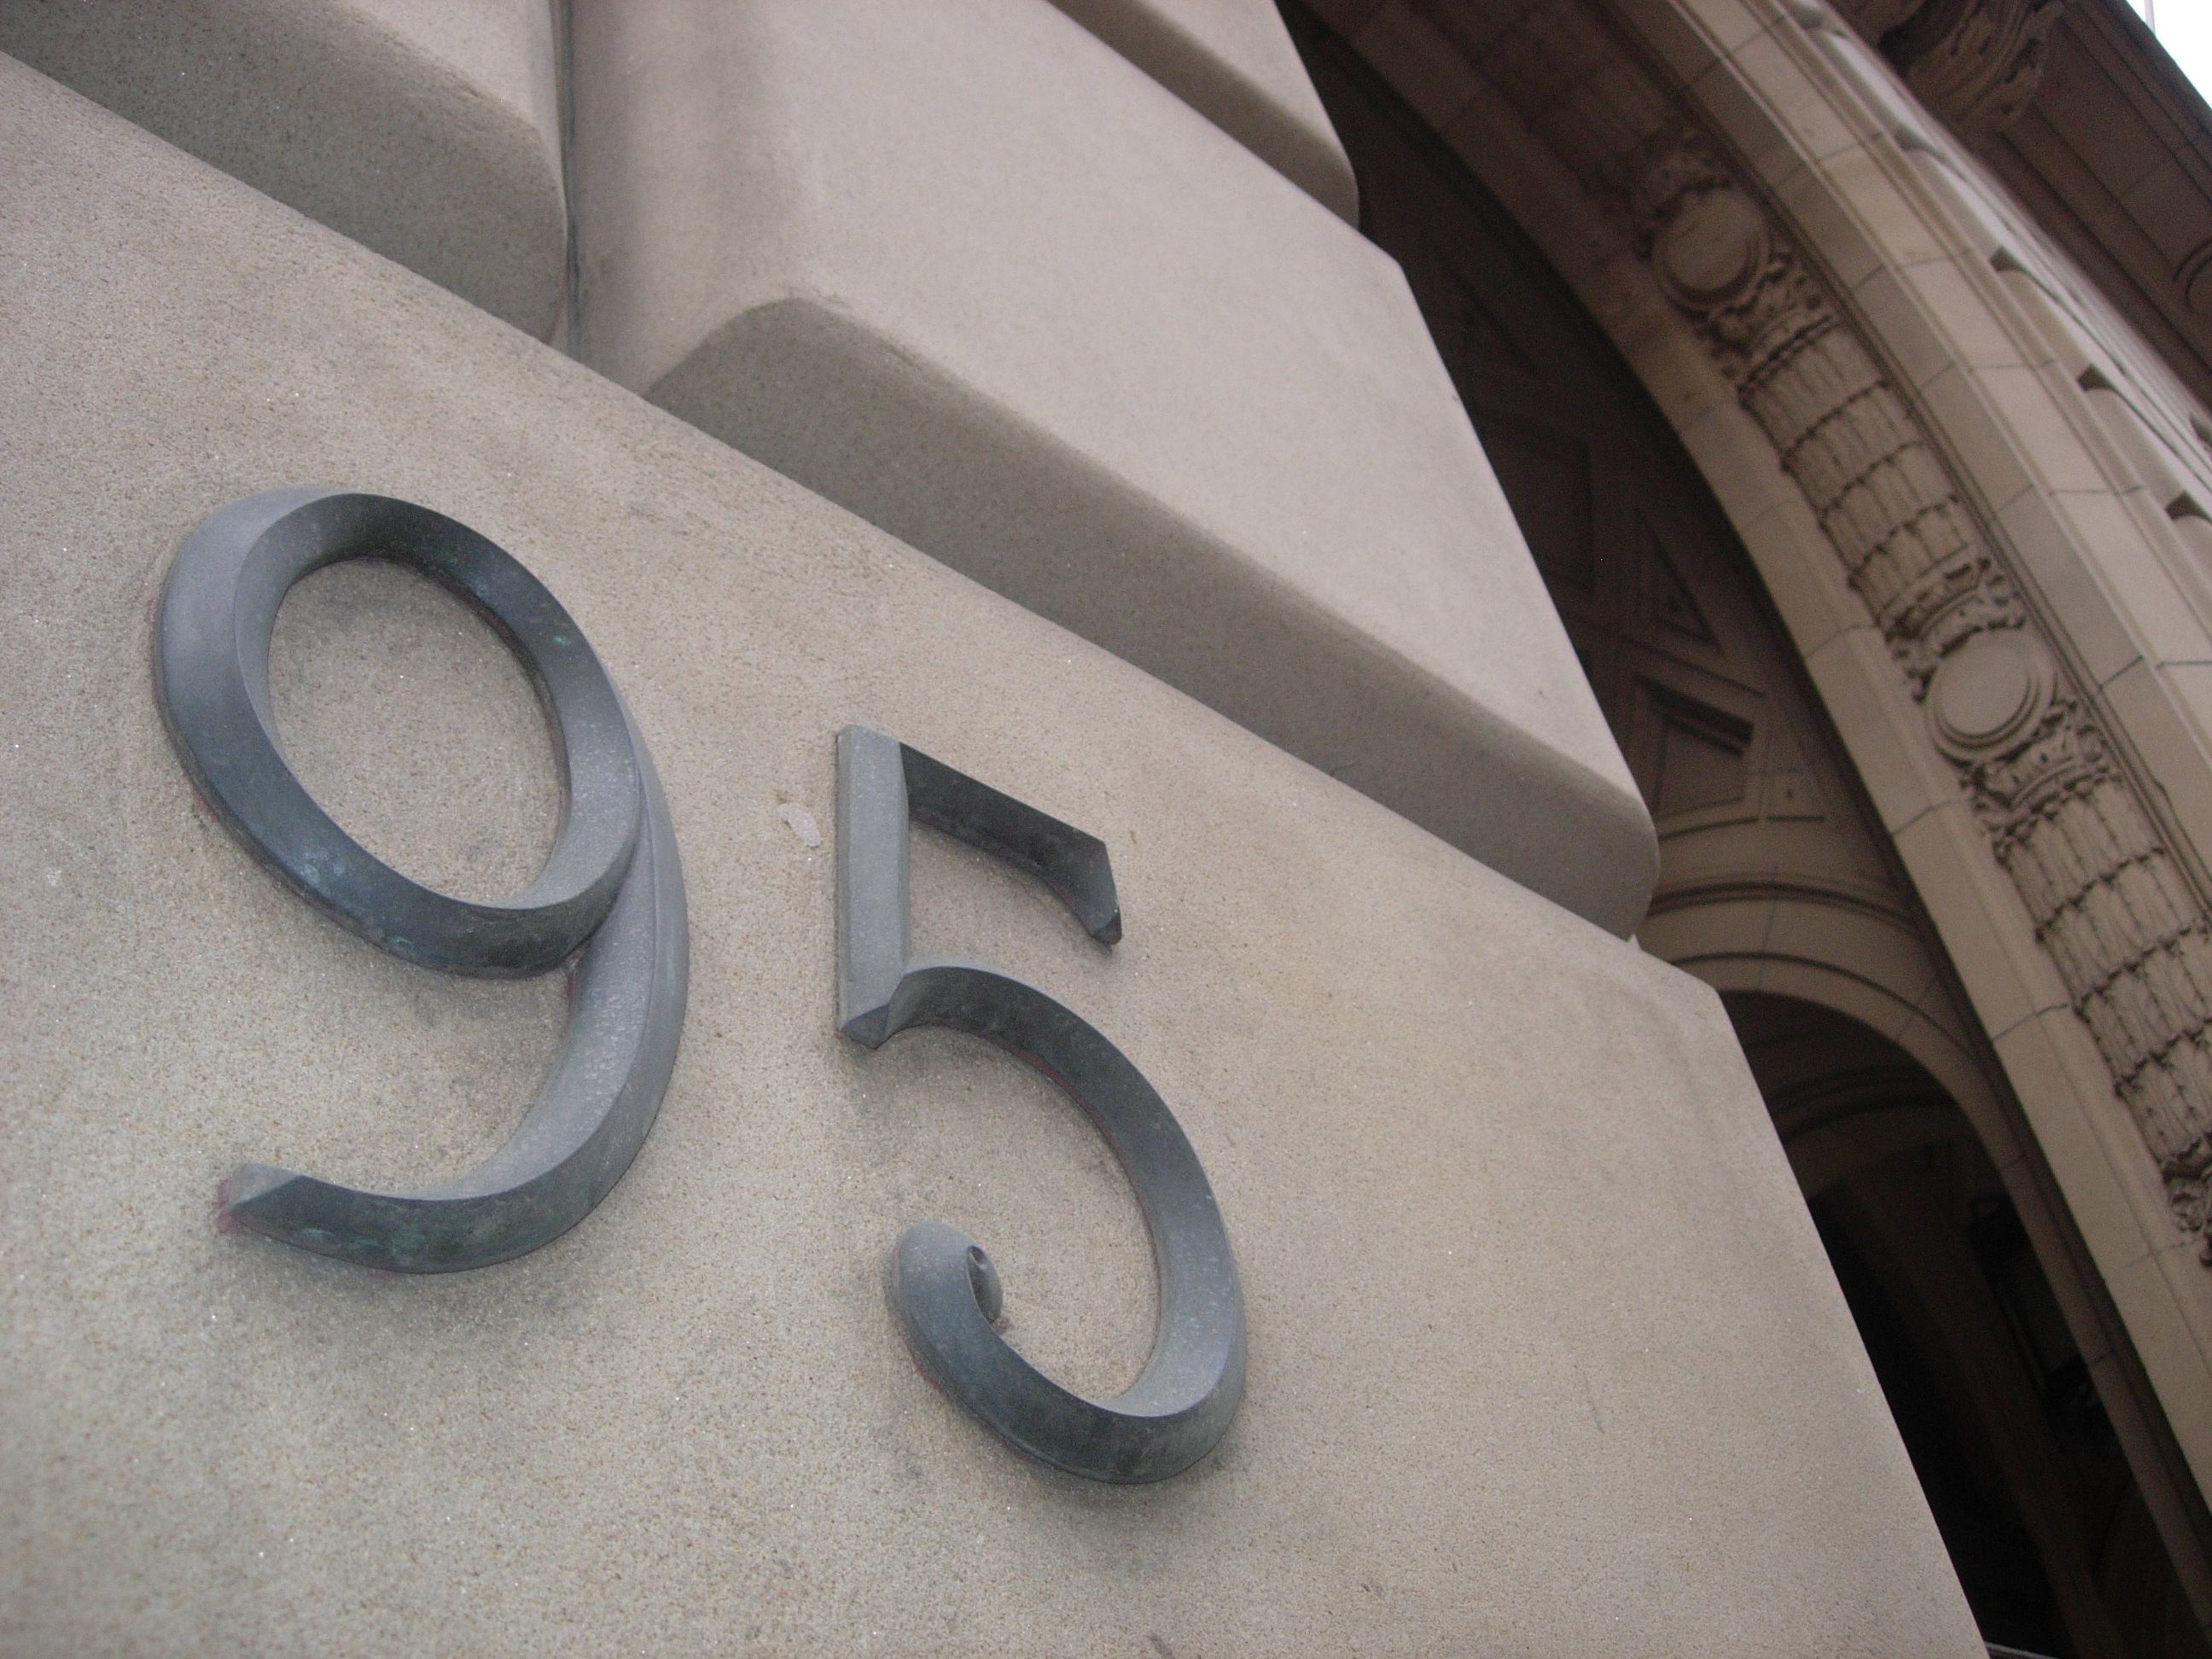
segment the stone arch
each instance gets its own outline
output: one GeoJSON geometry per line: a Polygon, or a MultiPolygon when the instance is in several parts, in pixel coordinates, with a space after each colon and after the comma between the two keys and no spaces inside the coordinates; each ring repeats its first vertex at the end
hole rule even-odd
{"type": "MultiPolygon", "coordinates": [[[[1592,435],[1526,431],[1531,382],[1559,370],[1453,262],[1457,240],[1381,226],[1391,192],[1363,179],[1370,234],[1400,256],[1660,826],[1663,873],[1641,942],[1727,993],[1786,994],[1849,1015],[1901,1047],[1943,1088],[2004,1180],[2098,1378],[2200,1621],[2212,1615],[2212,1528],[2198,1492],[2212,1459],[2212,1291],[2168,1200],[2196,1201],[2176,1159],[2194,1120],[2130,1094],[2148,1038],[2116,1038],[2107,1004],[2178,958],[2159,938],[2107,928],[2094,965],[2061,935],[2127,872],[2146,878],[2188,955],[2204,917],[2194,848],[2147,785],[2130,729],[2081,661],[2075,633],[2100,621],[2056,611],[2019,573],[2036,502],[2006,495],[1988,401],[1944,404],[1942,350],[1907,305],[1881,310],[1895,285],[1804,135],[1835,88],[1805,74],[1802,58],[1850,52],[1806,0],[1782,19],[1696,0],[1609,8],[1599,0],[1319,0],[1335,35],[1303,25],[1326,98],[1330,69],[1372,76],[1404,101],[1400,137],[1480,180],[1428,204],[1488,219],[1487,234],[1526,244],[1624,366],[1630,392],[1706,485],[1708,559],[1659,540],[1686,608],[1644,572],[1614,586],[1638,611],[1583,600],[1603,584],[1573,537],[1603,516],[1604,482],[1573,485],[1592,435]],[[1990,823],[2027,798],[1993,797],[1990,767],[2040,732],[2062,747],[2059,812],[2122,823],[2116,855],[2060,892],[1990,823]],[[1985,733],[1952,667],[2021,641],[2033,700],[2027,738],[2010,704],[1985,733]],[[1762,619],[1733,662],[1714,630],[1740,606],[1698,599],[1731,548],[1762,619]],[[1791,127],[1751,82],[1761,75],[1801,100],[1791,127]],[[1690,788],[1669,793],[1670,728],[1680,729],[1690,788]],[[1830,466],[1838,447],[1863,455],[1863,477],[1830,466]],[[1820,810],[1796,817],[1790,795],[1803,786],[1820,810]],[[1831,260],[1857,258],[1842,298],[1831,260]],[[1898,536],[1926,543],[1901,565],[1898,536]],[[1486,379],[1521,395],[1486,398],[1486,379]]],[[[1859,77],[1898,150],[1933,128],[1873,72],[1859,77]]],[[[2059,821],[2035,805],[2033,835],[2059,821]]],[[[2186,1014],[2172,1041],[2197,1042],[2186,1014]]],[[[2044,783],[2007,773],[2017,793],[2044,783]]]]}
{"type": "Polygon", "coordinates": [[[1366,169],[1365,228],[1400,259],[1657,823],[1662,846],[1662,877],[1638,937],[1644,947],[1727,991],[1777,991],[1825,1004],[1903,1043],[1958,1097],[1996,1108],[1972,1018],[1945,979],[1942,951],[1734,528],[1666,419],[1520,227],[1407,109],[1344,102],[1345,89],[1361,70],[1341,61],[1315,65],[1347,146],[1366,169]]]}
{"type": "Polygon", "coordinates": [[[2175,1576],[2147,1577],[2133,1570],[2144,1507],[2133,1490],[2109,1495],[2122,1462],[2091,1379],[1982,1136],[1941,1085],[1903,1046],[1818,1002],[1761,990],[1724,997],[1785,1152],[1806,1195],[1985,1638],[2034,1651],[2172,1655],[2205,1650],[2175,1576]]]}

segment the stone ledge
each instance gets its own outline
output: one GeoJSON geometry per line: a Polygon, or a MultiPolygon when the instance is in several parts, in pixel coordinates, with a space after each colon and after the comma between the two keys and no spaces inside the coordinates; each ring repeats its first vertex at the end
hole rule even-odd
{"type": "Polygon", "coordinates": [[[543,0],[109,0],[96,5],[27,0],[0,8],[0,49],[277,199],[435,282],[541,340],[556,328],[564,297],[568,226],[561,167],[552,17],[543,0]]]}
{"type": "Polygon", "coordinates": [[[700,0],[630,0],[578,7],[578,214],[583,243],[582,356],[605,374],[955,567],[1129,659],[1570,909],[1626,934],[1642,912],[1657,864],[1649,819],[1400,272],[1384,254],[1073,23],[1031,0],[928,15],[877,0],[710,6],[700,0]]]}

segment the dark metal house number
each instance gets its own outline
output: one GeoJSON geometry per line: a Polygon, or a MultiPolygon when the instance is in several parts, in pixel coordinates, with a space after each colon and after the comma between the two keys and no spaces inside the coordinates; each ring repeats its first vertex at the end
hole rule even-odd
{"type": "MultiPolygon", "coordinates": [[[[650,1130],[673,1069],[688,995],[689,948],[684,884],[669,817],[649,753],[619,695],[574,621],[530,572],[486,538],[441,514],[387,496],[298,488],[265,492],[222,507],[196,528],[171,568],[156,619],[156,695],[180,758],[204,799],[241,845],[310,903],[381,948],[423,966],[475,975],[527,977],[576,960],[570,1019],[562,1053],[510,1140],[467,1174],[411,1193],[368,1193],[268,1165],[244,1165],[223,1185],[222,1213],[234,1224],[311,1251],[388,1270],[435,1273],[483,1267],[532,1251],[580,1222],[622,1176],[650,1130]],[[269,709],[267,653],[279,607],[292,585],[322,567],[357,556],[394,560],[434,579],[473,605],[508,643],[537,684],[560,750],[568,800],[546,867],[525,892],[501,903],[459,900],[415,884],[359,846],[309,796],[281,755],[269,709]]],[[[998,1276],[981,1247],[941,1223],[909,1227],[893,1259],[892,1301],[918,1364],[947,1395],[1024,1454],[1091,1480],[1156,1481],[1183,1471],[1218,1444],[1241,1398],[1246,1353],[1243,1308],[1225,1230],[1198,1158],[1164,1102],[1132,1064],[1086,1022],[1042,991],[984,966],[908,960],[908,815],[1040,877],[1103,943],[1120,939],[1119,906],[1103,843],[879,734],[855,726],[838,742],[838,1030],[871,1048],[911,1026],[939,1025],[981,1036],[1033,1066],[1082,1105],[1126,1169],[1152,1231],[1160,1296],[1153,1352],[1140,1377],[1124,1395],[1096,1402],[1062,1389],[1024,1360],[992,1328],[1001,1305],[998,1276]]]]}
{"type": "Polygon", "coordinates": [[[433,1273],[483,1267],[530,1252],[579,1223],[625,1172],[653,1124],[674,1064],[688,994],[688,919],[680,866],[658,777],[626,708],[575,623],[544,586],[509,555],[467,527],[425,508],[386,497],[334,490],[282,489],[251,496],[214,513],[190,536],[167,576],[157,619],[156,692],[179,754],[203,797],[243,846],[309,902],[383,949],[424,966],[464,974],[515,978],[546,972],[581,948],[563,1051],[512,1138],[477,1168],[436,1186],[400,1194],[363,1192],[277,1168],[246,1164],[224,1183],[223,1213],[236,1224],[312,1251],[386,1269],[433,1273]],[[504,637],[537,682],[560,749],[568,795],[562,823],[543,873],[523,894],[498,904],[462,901],[423,888],[374,857],[324,812],[292,774],[276,741],[268,702],[268,647],[281,602],[295,581],[333,562],[368,556],[422,571],[474,605],[504,637]]]}
{"type": "Polygon", "coordinates": [[[1242,1397],[1246,1333],[1240,1288],[1220,1212],[1197,1156],[1167,1106],[1136,1067],[1088,1023],[1041,990],[990,968],[952,962],[909,962],[908,815],[1042,878],[1094,938],[1110,945],[1121,938],[1120,908],[1104,843],[880,733],[848,726],[838,741],[839,1031],[872,1048],[908,1028],[936,1025],[980,1036],[1033,1066],[1084,1109],[1124,1168],[1150,1227],[1159,1296],[1154,1345],[1146,1368],[1127,1392],[1095,1401],[1062,1388],[1024,1359],[993,1328],[1002,1302],[998,1274],[982,1248],[948,1224],[923,1221],[904,1231],[893,1260],[891,1299],[918,1364],[943,1390],[1023,1453],[1081,1476],[1120,1483],[1160,1480],[1188,1468],[1218,1443],[1242,1397]]]}

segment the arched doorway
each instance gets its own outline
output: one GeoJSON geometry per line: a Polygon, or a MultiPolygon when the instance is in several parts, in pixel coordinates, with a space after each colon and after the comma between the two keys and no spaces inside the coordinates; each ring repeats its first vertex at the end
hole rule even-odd
{"type": "Polygon", "coordinates": [[[1753,993],[1724,998],[1980,1626],[1989,1641],[2038,1653],[2184,1656],[2205,1650],[2080,1352],[2003,1181],[1966,1115],[1911,1055],[1858,1022],[1813,1002],[1753,993]]]}
{"type": "Polygon", "coordinates": [[[2118,1327],[1946,959],[1743,550],[1692,462],[1601,329],[1464,164],[1328,30],[1289,0],[1285,10],[1362,186],[1362,229],[1400,260],[1659,829],[1662,876],[1640,941],[1723,993],[1987,1640],[2033,1652],[2118,1659],[2205,1652],[2129,1462],[2156,1418],[2130,1355],[2103,1346],[2095,1383],[2074,1333],[2118,1327]]]}

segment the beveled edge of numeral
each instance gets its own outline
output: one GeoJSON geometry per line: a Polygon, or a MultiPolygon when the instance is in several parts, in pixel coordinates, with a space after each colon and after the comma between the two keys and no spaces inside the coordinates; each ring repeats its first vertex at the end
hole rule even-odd
{"type": "Polygon", "coordinates": [[[1092,938],[1110,947],[1122,938],[1121,914],[1108,848],[1101,839],[1014,799],[885,734],[854,724],[839,733],[836,849],[839,940],[838,1028],[841,1034],[875,1048],[890,1035],[884,1024],[893,996],[908,965],[910,945],[910,817],[1036,877],[1058,896],[1092,938]]]}

